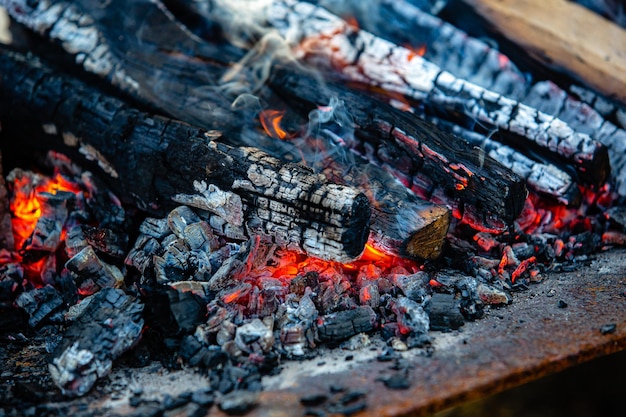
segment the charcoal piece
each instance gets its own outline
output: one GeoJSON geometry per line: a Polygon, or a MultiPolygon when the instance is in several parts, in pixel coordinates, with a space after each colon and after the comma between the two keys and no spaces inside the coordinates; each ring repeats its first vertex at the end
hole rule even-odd
{"type": "Polygon", "coordinates": [[[280,339],[282,348],[290,355],[297,356],[303,356],[309,344],[308,345],[306,334],[309,325],[302,323],[298,323],[290,322],[283,325],[280,329],[280,339]]]}
{"type": "Polygon", "coordinates": [[[600,329],[600,333],[603,335],[605,335],[615,333],[617,326],[615,323],[609,323],[611,324],[607,324],[603,325],[600,329]]]}
{"type": "Polygon", "coordinates": [[[510,297],[503,291],[488,284],[480,283],[476,288],[476,293],[478,297],[484,304],[497,305],[509,304],[511,301],[510,297]]]}
{"type": "Polygon", "coordinates": [[[168,291],[170,310],[173,317],[181,333],[191,333],[202,320],[206,312],[206,308],[202,299],[191,292],[168,291]]]}
{"type": "Polygon", "coordinates": [[[404,390],[408,389],[411,386],[409,381],[408,372],[396,372],[389,376],[379,378],[384,384],[387,388],[391,389],[404,390]]]}
{"type": "Polygon", "coordinates": [[[316,323],[317,335],[320,341],[325,342],[331,341],[338,342],[349,338],[359,333],[366,333],[375,329],[377,325],[377,317],[374,311],[368,306],[361,306],[354,309],[339,312],[319,317],[316,323]]]}
{"type": "Polygon", "coordinates": [[[24,243],[22,249],[26,253],[22,256],[35,255],[42,252],[53,253],[60,246],[63,226],[68,216],[67,203],[75,198],[74,194],[70,192],[58,191],[54,194],[46,192],[38,192],[38,199],[41,205],[41,215],[37,220],[35,228],[30,236],[24,243]]]}
{"type": "Polygon", "coordinates": [[[565,301],[561,300],[558,300],[557,305],[557,307],[563,309],[568,307],[568,305],[565,301]]]}
{"type": "Polygon", "coordinates": [[[162,254],[163,250],[157,239],[148,235],[140,234],[133,247],[129,252],[125,260],[125,264],[135,268],[143,275],[150,277],[154,277],[154,257],[162,254]]]}
{"type": "Polygon", "coordinates": [[[59,293],[54,287],[48,285],[43,287],[21,293],[16,300],[16,304],[27,312],[29,316],[29,325],[32,327],[37,327],[44,319],[48,317],[60,307],[63,305],[63,299],[59,293]]]}
{"type": "Polygon", "coordinates": [[[306,406],[313,406],[320,405],[325,402],[328,398],[328,395],[327,395],[323,393],[313,393],[307,395],[300,398],[300,403],[306,406]]]}
{"type": "Polygon", "coordinates": [[[165,247],[164,253],[160,255],[154,255],[154,260],[155,274],[157,282],[161,284],[165,284],[171,282],[181,281],[190,279],[193,275],[192,266],[189,261],[191,254],[188,246],[182,238],[178,238],[169,243],[163,242],[165,247]]]}
{"type": "Polygon", "coordinates": [[[87,246],[77,254],[66,262],[65,267],[75,274],[76,284],[83,294],[92,294],[103,288],[116,288],[122,286],[124,282],[124,276],[118,268],[103,261],[98,257],[91,246],[87,246]]]}
{"type": "Polygon", "coordinates": [[[157,218],[147,217],[142,223],[139,228],[140,233],[154,238],[158,240],[162,239],[167,235],[171,233],[171,230],[168,223],[167,218],[157,218]]]}
{"type": "Polygon", "coordinates": [[[196,223],[200,221],[200,217],[189,207],[185,206],[180,206],[170,211],[167,217],[167,223],[170,230],[179,238],[184,238],[185,236],[184,232],[186,227],[191,224],[196,223]]]}
{"type": "Polygon", "coordinates": [[[427,334],[430,325],[429,318],[422,306],[406,297],[401,296],[393,303],[392,308],[393,312],[396,314],[398,326],[398,337],[406,337],[410,335],[423,335],[427,334]]]}
{"type": "Polygon", "coordinates": [[[307,287],[316,292],[319,284],[319,274],[315,271],[305,273],[304,275],[298,275],[289,281],[289,292],[299,295],[303,295],[307,287]]]}
{"type": "Polygon", "coordinates": [[[228,414],[235,415],[244,414],[257,406],[259,395],[257,392],[243,391],[235,391],[221,397],[218,403],[219,409],[228,414]]]}
{"type": "Polygon", "coordinates": [[[206,222],[200,221],[186,226],[183,232],[184,239],[190,248],[195,251],[199,251],[209,253],[219,248],[220,247],[219,240],[213,233],[210,227],[206,222]]]}
{"type": "Polygon", "coordinates": [[[98,378],[105,376],[111,369],[113,361],[139,341],[143,327],[143,305],[140,301],[118,289],[108,288],[102,290],[94,296],[92,301],[73,324],[66,331],[60,344],[51,355],[49,369],[52,379],[65,395],[74,396],[81,396],[89,391],[98,378]]]}
{"type": "Polygon", "coordinates": [[[414,301],[418,302],[422,302],[430,290],[429,285],[430,278],[429,274],[423,271],[422,271],[409,275],[397,275],[393,277],[394,284],[402,291],[405,296],[414,301]]]}
{"type": "Polygon", "coordinates": [[[128,236],[124,233],[107,228],[101,228],[84,225],[82,228],[86,242],[90,245],[97,251],[115,258],[121,258],[126,254],[128,241],[128,236]]]}
{"type": "Polygon", "coordinates": [[[272,329],[268,327],[258,318],[237,327],[234,341],[240,349],[248,354],[257,353],[259,354],[268,353],[273,345],[274,339],[272,329]]]}
{"type": "Polygon", "coordinates": [[[360,288],[359,293],[359,301],[361,305],[367,305],[374,309],[380,305],[380,294],[379,289],[377,284],[373,283],[371,284],[367,284],[360,288]]]}
{"type": "Polygon", "coordinates": [[[77,255],[78,253],[89,245],[84,234],[82,225],[76,225],[68,229],[65,239],[65,251],[69,259],[77,255]]]}
{"type": "Polygon", "coordinates": [[[22,283],[24,275],[24,271],[23,267],[20,263],[8,262],[0,265],[0,307],[7,307],[11,306],[14,300],[16,292],[17,291],[22,288],[22,283]]]}
{"type": "Polygon", "coordinates": [[[430,329],[434,330],[443,331],[455,330],[461,327],[464,323],[464,319],[460,311],[458,302],[453,294],[434,293],[426,306],[425,310],[428,314],[430,322],[430,329]]]}
{"type": "Polygon", "coordinates": [[[194,331],[197,325],[202,321],[206,311],[206,305],[202,298],[190,292],[180,292],[168,286],[159,286],[154,288],[144,288],[144,295],[146,303],[146,320],[149,325],[158,329],[165,335],[169,337],[178,336],[182,334],[188,334],[194,331]]]}

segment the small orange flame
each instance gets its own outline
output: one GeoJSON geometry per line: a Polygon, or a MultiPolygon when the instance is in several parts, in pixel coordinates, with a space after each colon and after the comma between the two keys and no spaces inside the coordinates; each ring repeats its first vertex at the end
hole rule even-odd
{"type": "Polygon", "coordinates": [[[283,118],[285,114],[285,111],[277,110],[264,110],[260,112],[259,117],[261,123],[268,136],[279,139],[284,140],[287,136],[287,132],[281,128],[280,123],[283,118]]]}
{"type": "Polygon", "coordinates": [[[355,17],[351,16],[344,19],[347,24],[350,28],[351,29],[355,31],[358,31],[360,28],[358,20],[355,17]]]}
{"type": "Polygon", "coordinates": [[[416,57],[422,57],[426,54],[427,48],[425,44],[419,46],[415,47],[411,46],[406,46],[406,48],[410,51],[408,55],[408,60],[410,61],[416,57]]]}

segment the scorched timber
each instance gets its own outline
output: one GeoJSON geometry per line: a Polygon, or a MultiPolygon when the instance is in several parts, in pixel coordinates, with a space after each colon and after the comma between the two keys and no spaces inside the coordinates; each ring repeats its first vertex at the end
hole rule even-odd
{"type": "Polygon", "coordinates": [[[447,111],[461,114],[508,133],[507,140],[524,140],[527,146],[536,147],[565,161],[575,167],[582,181],[595,185],[603,184],[610,172],[607,149],[587,135],[575,131],[562,121],[523,104],[455,77],[406,48],[399,46],[352,26],[326,10],[308,3],[289,0],[282,0],[270,4],[265,11],[264,17],[271,26],[287,39],[297,56],[322,69],[336,72],[347,80],[365,84],[392,94],[398,94],[447,111]]]}
{"type": "Polygon", "coordinates": [[[177,121],[142,113],[75,80],[48,72],[40,66],[26,62],[25,58],[5,51],[0,56],[0,89],[2,93],[0,112],[4,133],[20,138],[19,147],[44,150],[51,147],[69,154],[76,162],[91,167],[94,161],[118,196],[152,212],[173,207],[175,201],[207,210],[210,214],[210,224],[221,232],[239,230],[242,236],[258,235],[267,241],[321,258],[345,262],[353,260],[362,252],[369,233],[370,209],[367,197],[354,188],[331,183],[324,177],[299,164],[284,164],[257,149],[232,147],[211,141],[205,131],[177,121]],[[59,134],[45,140],[41,129],[44,124],[50,132],[52,125],[59,134]]]}
{"type": "Polygon", "coordinates": [[[355,124],[355,141],[346,141],[348,146],[409,182],[410,188],[428,196],[441,192],[464,205],[468,213],[480,219],[483,224],[494,226],[498,223],[509,224],[520,214],[526,195],[526,189],[522,179],[484,153],[481,149],[472,146],[467,142],[444,132],[409,113],[401,111],[358,92],[346,89],[342,84],[329,82],[323,87],[306,73],[293,66],[276,66],[268,82],[273,89],[295,108],[306,114],[313,110],[327,105],[333,96],[339,96],[345,103],[355,124]]]}

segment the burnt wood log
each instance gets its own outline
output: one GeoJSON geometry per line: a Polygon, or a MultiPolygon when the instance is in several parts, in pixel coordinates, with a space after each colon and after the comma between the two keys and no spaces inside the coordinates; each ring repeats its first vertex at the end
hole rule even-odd
{"type": "Polygon", "coordinates": [[[339,74],[346,80],[364,84],[392,95],[399,94],[413,100],[439,108],[446,112],[461,115],[502,130],[504,139],[517,142],[523,139],[525,146],[532,146],[565,161],[575,167],[582,181],[594,185],[600,185],[606,180],[610,172],[607,149],[603,145],[586,135],[575,131],[562,121],[531,108],[521,103],[457,78],[409,50],[354,27],[323,9],[310,4],[293,0],[284,0],[271,3],[263,12],[264,21],[286,38],[298,57],[321,69],[339,74]]]}
{"type": "Polygon", "coordinates": [[[581,201],[581,193],[571,176],[553,164],[546,164],[536,161],[513,149],[476,132],[471,131],[449,122],[429,116],[428,120],[445,131],[456,135],[481,148],[491,157],[521,177],[525,179],[530,189],[542,195],[551,197],[566,205],[577,206],[581,201]]]}
{"type": "Polygon", "coordinates": [[[283,66],[277,65],[267,83],[290,104],[304,114],[327,105],[336,94],[343,100],[354,122],[356,140],[346,140],[347,146],[407,181],[410,188],[418,194],[429,198],[434,195],[446,195],[453,201],[460,202],[459,208],[485,225],[498,228],[510,223],[519,215],[526,197],[526,189],[523,180],[485,154],[482,150],[455,136],[445,133],[413,115],[377,101],[373,98],[348,89],[341,84],[328,81],[325,89],[307,73],[294,66],[283,66]]]}
{"type": "MultiPolygon", "coordinates": [[[[626,133],[619,122],[620,112],[613,103],[593,95],[585,94],[574,97],[550,81],[542,81],[532,84],[530,78],[517,69],[510,59],[486,43],[470,36],[448,23],[415,7],[407,1],[381,0],[365,3],[355,0],[337,2],[325,0],[318,0],[318,4],[341,16],[358,19],[359,27],[396,44],[405,46],[434,64],[460,78],[517,101],[548,115],[556,117],[569,125],[573,130],[590,136],[607,147],[616,188],[620,195],[626,196],[626,133]],[[378,13],[371,13],[373,7],[378,13]]],[[[498,140],[499,134],[489,135],[498,140]]],[[[510,168],[510,164],[502,163],[510,168]]],[[[521,154],[520,159],[526,158],[521,154]]],[[[499,162],[504,162],[496,157],[499,162]]]]}
{"type": "MultiPolygon", "coordinates": [[[[20,56],[3,51],[0,61],[0,88],[3,98],[0,108],[0,115],[6,134],[24,139],[18,146],[25,150],[54,148],[69,153],[76,162],[86,166],[90,159],[95,162],[116,194],[139,207],[154,212],[173,207],[175,201],[195,206],[211,212],[225,223],[245,228],[249,236],[259,234],[265,240],[321,258],[347,262],[360,256],[369,233],[370,211],[367,197],[354,188],[331,183],[324,177],[299,164],[285,164],[255,148],[235,148],[211,141],[207,132],[178,121],[142,113],[75,80],[52,73],[20,56]],[[53,125],[58,133],[45,140],[41,128],[44,124],[53,125]]],[[[221,137],[219,133],[213,132],[214,138],[221,137]]]]}
{"type": "Polygon", "coordinates": [[[407,0],[377,0],[365,2],[357,0],[346,0],[339,2],[331,0],[308,1],[317,4],[346,20],[356,19],[360,28],[392,42],[397,45],[402,45],[457,77],[513,99],[519,100],[523,98],[528,88],[528,79],[515,65],[511,60],[488,43],[473,37],[438,17],[420,9],[407,0]]]}
{"type": "Polygon", "coordinates": [[[114,360],[137,343],[141,335],[144,321],[142,315],[144,306],[139,300],[118,289],[104,289],[90,299],[82,300],[85,305],[80,315],[64,335],[60,344],[50,356],[49,370],[54,382],[66,395],[77,396],[83,395],[89,391],[97,379],[107,375],[111,369],[114,360]]]}

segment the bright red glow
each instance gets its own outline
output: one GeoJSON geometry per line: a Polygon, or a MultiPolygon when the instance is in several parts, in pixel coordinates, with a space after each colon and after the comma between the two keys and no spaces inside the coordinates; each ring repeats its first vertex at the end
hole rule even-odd
{"type": "Polygon", "coordinates": [[[52,178],[45,178],[42,183],[35,186],[31,182],[31,177],[26,176],[18,177],[13,183],[13,195],[10,204],[10,208],[13,215],[12,223],[16,249],[20,249],[24,242],[32,233],[38,220],[42,213],[42,209],[39,194],[43,192],[54,194],[58,191],[67,191],[77,193],[83,192],[78,185],[69,181],[57,172],[52,178]]]}

